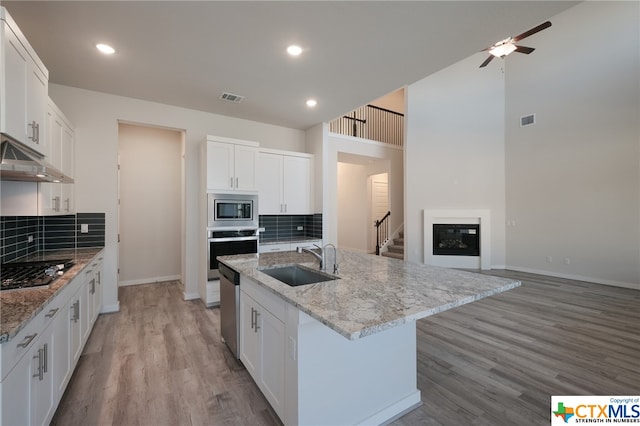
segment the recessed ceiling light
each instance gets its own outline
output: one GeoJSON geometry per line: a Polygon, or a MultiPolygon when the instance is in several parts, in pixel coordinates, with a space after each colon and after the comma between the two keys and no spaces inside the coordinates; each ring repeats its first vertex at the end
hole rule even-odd
{"type": "Polygon", "coordinates": [[[115,49],[112,47],[106,44],[96,44],[96,48],[103,53],[109,55],[115,53],[115,49]]]}
{"type": "Polygon", "coordinates": [[[287,47],[287,53],[292,56],[299,56],[303,51],[303,49],[299,46],[295,45],[291,45],[287,47]]]}
{"type": "Polygon", "coordinates": [[[317,101],[314,99],[309,99],[306,101],[306,105],[311,108],[315,107],[317,105],[317,101]]]}

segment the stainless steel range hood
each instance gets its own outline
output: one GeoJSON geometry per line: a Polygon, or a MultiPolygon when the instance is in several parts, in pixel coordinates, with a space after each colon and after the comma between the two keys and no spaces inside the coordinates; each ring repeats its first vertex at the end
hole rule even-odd
{"type": "Polygon", "coordinates": [[[69,183],[74,183],[74,180],[63,173],[54,167],[45,160],[43,155],[5,134],[1,134],[0,137],[0,176],[1,180],[40,182],[69,183]]]}

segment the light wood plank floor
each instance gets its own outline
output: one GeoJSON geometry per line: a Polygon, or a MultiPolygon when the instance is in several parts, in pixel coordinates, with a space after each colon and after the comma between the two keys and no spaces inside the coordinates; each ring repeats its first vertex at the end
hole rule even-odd
{"type": "MultiPolygon", "coordinates": [[[[519,288],[418,321],[418,386],[422,392],[423,405],[392,423],[396,425],[549,425],[551,395],[593,394],[640,395],[640,292],[631,290],[511,271],[488,271],[493,275],[512,277],[524,283],[519,288]]],[[[199,301],[182,302],[179,285],[173,282],[121,288],[119,294],[121,313],[100,316],[52,423],[59,425],[278,425],[279,421],[247,373],[219,340],[219,309],[205,309],[199,301]]]]}

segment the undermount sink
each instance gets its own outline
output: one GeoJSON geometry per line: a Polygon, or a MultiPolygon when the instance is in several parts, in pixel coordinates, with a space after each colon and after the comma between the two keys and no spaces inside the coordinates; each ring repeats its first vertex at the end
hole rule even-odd
{"type": "Polygon", "coordinates": [[[290,286],[297,286],[335,280],[341,278],[318,271],[316,271],[297,265],[292,266],[280,267],[260,270],[264,273],[290,286]]]}

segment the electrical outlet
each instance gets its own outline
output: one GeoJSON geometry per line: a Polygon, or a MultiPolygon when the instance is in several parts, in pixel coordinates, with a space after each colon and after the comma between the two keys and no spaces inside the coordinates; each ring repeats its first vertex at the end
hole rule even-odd
{"type": "Polygon", "coordinates": [[[34,240],[33,236],[31,235],[29,235],[28,238],[28,243],[32,243],[34,240]]]}
{"type": "Polygon", "coordinates": [[[565,265],[570,265],[571,261],[572,260],[568,257],[564,257],[566,258],[564,259],[565,265]]]}
{"type": "Polygon", "coordinates": [[[305,228],[302,226],[297,226],[297,230],[300,231],[301,231],[305,228]]]}
{"type": "Polygon", "coordinates": [[[83,233],[88,233],[89,231],[89,225],[87,224],[81,224],[81,228],[80,232],[83,233]]]}
{"type": "Polygon", "coordinates": [[[553,261],[552,256],[548,256],[547,255],[546,260],[548,263],[552,263],[553,261]]]}

